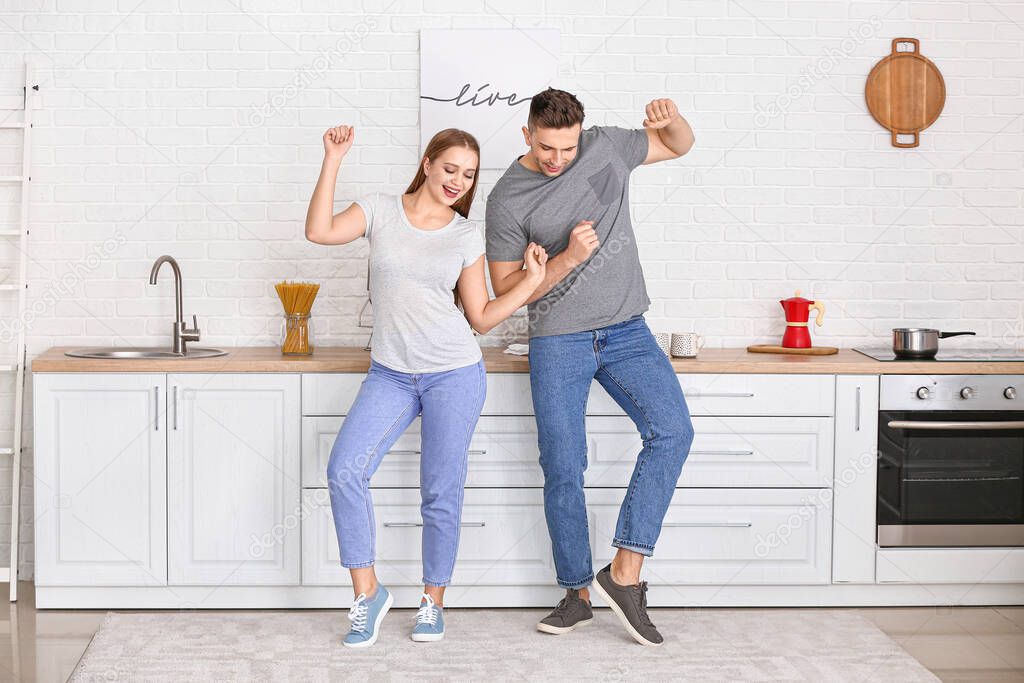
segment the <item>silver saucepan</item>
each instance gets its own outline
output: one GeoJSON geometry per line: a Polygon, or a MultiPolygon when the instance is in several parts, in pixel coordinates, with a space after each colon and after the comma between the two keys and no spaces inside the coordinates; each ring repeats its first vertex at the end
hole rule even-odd
{"type": "Polygon", "coordinates": [[[938,340],[950,337],[965,335],[976,335],[974,331],[947,332],[925,328],[895,328],[893,332],[893,351],[898,359],[931,359],[936,356],[938,349],[938,340]]]}

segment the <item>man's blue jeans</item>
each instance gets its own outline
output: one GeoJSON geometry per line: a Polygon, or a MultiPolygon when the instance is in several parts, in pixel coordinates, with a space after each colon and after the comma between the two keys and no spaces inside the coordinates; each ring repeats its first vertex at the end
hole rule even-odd
{"type": "Polygon", "coordinates": [[[537,422],[540,462],[545,477],[544,496],[545,510],[559,586],[575,589],[589,585],[594,578],[584,491],[584,473],[587,467],[586,404],[592,382],[595,378],[636,424],[643,441],[619,514],[612,546],[652,555],[669,504],[693,439],[693,429],[686,401],[674,370],[641,315],[626,321],[591,331],[531,338],[529,352],[532,398],[537,422]]]}

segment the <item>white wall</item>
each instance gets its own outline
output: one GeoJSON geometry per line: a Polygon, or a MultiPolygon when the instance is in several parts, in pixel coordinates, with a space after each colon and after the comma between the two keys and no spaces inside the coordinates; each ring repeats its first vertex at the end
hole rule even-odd
{"type": "MultiPolygon", "coordinates": [[[[306,278],[324,283],[314,313],[319,344],[363,344],[367,338],[354,324],[364,293],[365,243],[329,249],[305,243],[301,232],[306,203],[320,166],[322,129],[341,122],[357,125],[357,144],[342,170],[337,206],[368,190],[402,190],[415,170],[418,134],[418,30],[427,27],[558,27],[562,32],[559,87],[576,92],[587,107],[588,123],[640,126],[644,103],[656,96],[672,96],[696,130],[697,146],[683,159],[635,172],[633,213],[653,306],[649,316],[654,329],[698,329],[717,347],[776,341],[783,331],[779,300],[798,290],[827,304],[826,325],[813,333],[820,344],[887,343],[889,328],[906,323],[978,331],[974,345],[1020,345],[1024,336],[1021,306],[1024,124],[1024,3],[779,1],[748,0],[563,2],[528,0],[452,3],[424,0],[179,3],[28,0],[0,8],[0,61],[9,75],[27,58],[37,65],[41,89],[35,134],[30,283],[29,357],[55,344],[167,343],[174,308],[169,272],[152,288],[146,282],[153,259],[167,252],[179,259],[185,276],[185,314],[198,313],[205,344],[266,345],[276,343],[280,308],[271,284],[283,278],[306,278]],[[897,150],[865,110],[865,76],[898,36],[916,37],[946,77],[947,107],[916,150],[897,150]]],[[[6,486],[0,493],[0,521],[10,514],[6,486]]],[[[480,188],[487,193],[498,174],[487,173],[480,188]]],[[[499,343],[508,336],[498,329],[483,343],[499,343]]],[[[12,139],[3,138],[0,147],[9,159],[12,139]]],[[[31,492],[26,492],[26,518],[31,519],[31,492]]]]}

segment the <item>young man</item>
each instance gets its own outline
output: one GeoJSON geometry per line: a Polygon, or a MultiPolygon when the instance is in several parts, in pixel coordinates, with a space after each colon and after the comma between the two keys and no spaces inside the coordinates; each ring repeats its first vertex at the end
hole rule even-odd
{"type": "Polygon", "coordinates": [[[598,126],[582,130],[584,108],[573,94],[551,88],[533,97],[524,137],[529,149],[501,177],[488,197],[486,216],[487,255],[494,293],[501,295],[526,276],[521,255],[531,241],[543,246],[550,255],[544,280],[529,299],[530,375],[542,469],[545,477],[544,499],[558,582],[568,592],[553,612],[537,625],[541,631],[560,635],[592,620],[589,591],[591,582],[634,639],[644,645],[658,645],[663,639],[647,615],[646,583],[639,580],[644,557],[651,556],[694,433],[678,377],[641,316],[650,307],[629,212],[628,176],[636,166],[677,158],[688,152],[694,141],[692,130],[670,99],[657,99],[647,104],[643,130],[598,126]],[[621,507],[612,545],[618,549],[612,563],[593,575],[583,484],[588,455],[584,419],[588,394],[595,377],[635,423],[644,441],[621,507]]]}

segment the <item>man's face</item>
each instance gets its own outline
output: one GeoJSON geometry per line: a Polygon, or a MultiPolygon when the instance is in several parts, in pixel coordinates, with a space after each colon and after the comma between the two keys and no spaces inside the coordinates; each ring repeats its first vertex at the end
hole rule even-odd
{"type": "Polygon", "coordinates": [[[523,132],[526,143],[530,148],[527,155],[540,172],[549,177],[555,177],[561,174],[571,163],[577,155],[579,139],[582,126],[578,124],[570,128],[537,128],[531,131],[527,127],[523,127],[523,132]]]}

